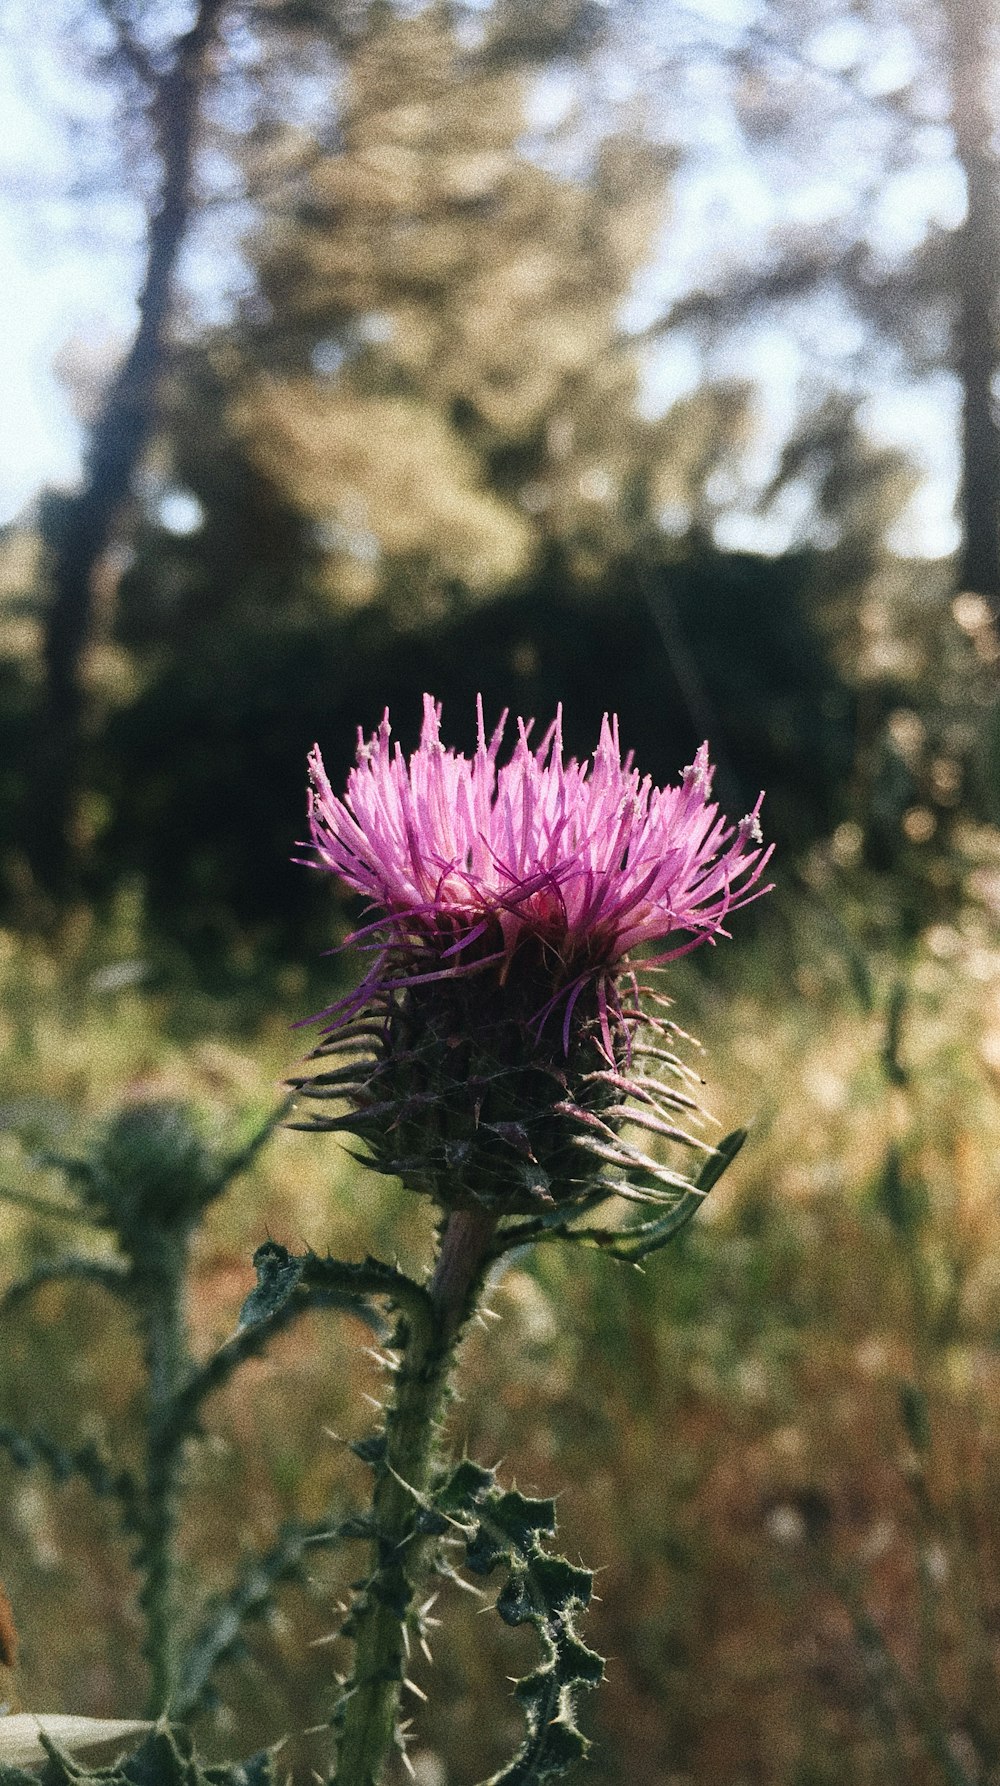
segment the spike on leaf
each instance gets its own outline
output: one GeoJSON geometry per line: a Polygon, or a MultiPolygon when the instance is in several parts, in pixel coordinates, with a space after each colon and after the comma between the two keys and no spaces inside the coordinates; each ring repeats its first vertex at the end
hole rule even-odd
{"type": "Polygon", "coordinates": [[[525,1717],[527,1733],[519,1752],[484,1786],[533,1786],[562,1774],[587,1753],[588,1743],[576,1724],[575,1695],[582,1689],[595,1686],[603,1677],[603,1660],[583,1643],[573,1626],[576,1616],[589,1602],[592,1586],[591,1573],[543,1550],[541,1540],[555,1535],[554,1502],[498,1489],[494,1473],[467,1461],[458,1466],[436,1499],[443,1516],[466,1527],[466,1564],[474,1573],[485,1575],[502,1566],[508,1573],[495,1605],[502,1619],[511,1626],[533,1625],[542,1647],[542,1662],[516,1685],[515,1692],[525,1717]]]}

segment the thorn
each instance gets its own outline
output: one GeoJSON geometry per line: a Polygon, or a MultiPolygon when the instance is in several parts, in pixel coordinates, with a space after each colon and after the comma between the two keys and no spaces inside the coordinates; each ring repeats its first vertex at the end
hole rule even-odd
{"type": "Polygon", "coordinates": [[[432,1504],[429,1497],[409,1484],[405,1479],[392,1465],[387,1462],[386,1466],[390,1475],[411,1497],[420,1506],[428,1511],[432,1504]]]}
{"type": "Polygon", "coordinates": [[[340,1635],[340,1631],[334,1631],[318,1637],[310,1641],[307,1647],[320,1647],[331,1644],[339,1639],[340,1635]]]}
{"type": "Polygon", "coordinates": [[[481,1599],[485,1597],[485,1591],[479,1589],[469,1582],[465,1580],[456,1572],[449,1569],[447,1572],[449,1578],[460,1588],[473,1596],[481,1599]]]}
{"type": "Polygon", "coordinates": [[[324,1776],[318,1770],[310,1769],[311,1777],[316,1783],[316,1786],[326,1786],[326,1782],[324,1776]]]}
{"type": "Polygon", "coordinates": [[[433,1665],[433,1656],[429,1645],[425,1636],[421,1635],[419,1640],[421,1650],[429,1665],[433,1665]]]}
{"type": "Polygon", "coordinates": [[[398,1371],[399,1363],[374,1347],[367,1346],[362,1348],[363,1352],[384,1368],[394,1372],[398,1371]]]}
{"type": "Polygon", "coordinates": [[[402,1761],[411,1779],[416,1779],[416,1771],[412,1760],[408,1754],[404,1746],[400,1743],[399,1750],[402,1761]]]}
{"type": "Polygon", "coordinates": [[[362,1396],[364,1400],[381,1413],[385,1411],[384,1404],[374,1397],[366,1392],[362,1391],[362,1396]]]}
{"type": "Polygon", "coordinates": [[[419,1700],[426,1703],[428,1699],[428,1695],[415,1683],[407,1677],[403,1678],[403,1686],[410,1690],[419,1700]]]}
{"type": "Polygon", "coordinates": [[[502,1321],[503,1317],[499,1312],[495,1311],[488,1307],[482,1306],[478,1312],[487,1319],[492,1320],[497,1322],[502,1321]]]}
{"type": "Polygon", "coordinates": [[[342,1436],[337,1433],[331,1428],[324,1426],[322,1429],[323,1435],[335,1443],[346,1443],[342,1436]]]}
{"type": "MultiPolygon", "coordinates": [[[[440,1517],[457,1530],[464,1538],[468,1538],[470,1527],[435,1508],[431,1497],[414,1488],[392,1465],[387,1463],[388,1472],[424,1511],[440,1513],[440,1517]]],[[[402,1541],[400,1547],[411,1540],[407,1538],[402,1541]]]]}
{"type": "Polygon", "coordinates": [[[424,1602],[418,1609],[418,1617],[424,1618],[440,1597],[440,1590],[435,1590],[424,1602]]]}
{"type": "Polygon", "coordinates": [[[408,1661],[411,1656],[411,1648],[410,1637],[408,1627],[404,1624],[401,1630],[403,1645],[406,1655],[408,1661]]]}

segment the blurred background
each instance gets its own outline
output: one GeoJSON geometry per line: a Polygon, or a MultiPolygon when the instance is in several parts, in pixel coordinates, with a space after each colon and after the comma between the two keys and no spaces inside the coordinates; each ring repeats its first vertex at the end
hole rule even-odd
{"type": "MultiPolygon", "coordinates": [[[[510,0],[454,5],[352,0],[9,0],[0,19],[0,380],[0,1193],[47,1185],[39,1151],[72,1144],[123,1095],[191,1096],[219,1124],[263,1113],[304,1047],[289,1025],[328,1004],[355,964],[329,955],[353,915],[332,884],[300,866],[306,751],[318,738],[335,785],[387,704],[403,743],[415,743],[423,689],[443,699],[448,740],[471,743],[475,696],[545,722],[562,700],[570,748],[586,756],[609,709],[643,770],[666,781],[710,738],[722,806],[739,817],[762,787],[779,891],[739,919],[736,940],[677,966],[677,1017],[705,1046],[706,1101],[724,1123],[757,1119],[752,1141],[694,1232],[641,1276],[585,1255],[522,1261],[496,1291],[500,1341],[469,1344],[457,1430],[475,1452],[560,1500],[565,1551],[603,1569],[587,1637],[610,1658],[608,1684],[588,1710],[594,1786],[1000,1780],[998,1103],[1000,1068],[1000,427],[997,420],[1000,13],[969,0],[510,0]]],[[[321,1430],[364,1431],[355,1336],[327,1322],[221,1398],[197,1465],[188,1543],[192,1575],[215,1582],[288,1511],[346,1505],[364,1484],[321,1430]]],[[[22,1630],[22,1665],[0,1698],[50,1710],[128,1714],[143,1696],[126,1550],[73,1489],[54,1490],[0,1462],[0,1562],[22,1630]]],[[[289,1244],[426,1257],[431,1221],[390,1186],[373,1193],[323,1140],[282,1133],[202,1235],[193,1316],[205,1345],[231,1330],[264,1228],[289,1244]]],[[[4,1322],[0,1416],[127,1445],[130,1343],[91,1292],[52,1289],[4,1322]]],[[[514,1638],[459,1606],[431,1676],[412,1755],[421,1786],[479,1779],[511,1748],[514,1638]]],[[[218,1755],[321,1722],[328,1707],[334,1564],[228,1674],[199,1738],[218,1755]]],[[[50,1219],[0,1201],[0,1235],[11,1271],[65,1244],[50,1219]]]]}

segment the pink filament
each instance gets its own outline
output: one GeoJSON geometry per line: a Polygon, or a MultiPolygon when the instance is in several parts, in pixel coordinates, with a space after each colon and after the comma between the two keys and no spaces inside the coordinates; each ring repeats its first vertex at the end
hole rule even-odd
{"type": "MultiPolygon", "coordinates": [[[[398,951],[403,923],[417,950],[455,956],[495,920],[508,961],[526,935],[541,939],[560,964],[603,977],[637,944],[672,941],[657,958],[665,961],[723,933],[727,915],[768,890],[759,883],[772,849],[763,847],[758,820],[760,804],[736,826],[728,823],[710,797],[713,773],[704,744],[678,784],[659,789],[621,756],[617,718],[604,718],[597,747],[589,763],[563,758],[561,710],[535,751],[529,746],[530,724],[517,720],[517,741],[505,765],[497,767],[507,713],[487,741],[480,698],[477,749],[471,759],[441,745],[439,704],[425,694],[420,747],[407,759],[391,741],[388,712],[368,743],[359,734],[358,757],[342,800],[333,793],[318,747],[311,753],[310,830],[316,861],[370,901],[388,920],[386,939],[398,951]]],[[[579,995],[571,975],[571,1001],[579,995]]]]}

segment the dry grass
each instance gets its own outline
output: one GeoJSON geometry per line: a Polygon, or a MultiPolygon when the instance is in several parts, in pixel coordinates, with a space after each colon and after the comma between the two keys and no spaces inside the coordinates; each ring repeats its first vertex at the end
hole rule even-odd
{"type": "MultiPolygon", "coordinates": [[[[586,1777],[596,1786],[811,1786],[995,1778],[998,1761],[1000,1282],[995,1164],[1000,1136],[1000,965],[984,880],[956,923],[929,925],[906,953],[870,949],[871,996],[860,997],[857,952],[827,907],[761,927],[751,948],[676,972],[677,1014],[706,1040],[707,1100],[725,1125],[758,1113],[751,1145],[685,1242],[642,1274],[570,1249],[517,1259],[492,1294],[503,1325],[468,1340],[453,1418],[456,1441],[534,1491],[559,1493],[564,1549],[601,1570],[587,1637],[610,1658],[607,1683],[585,1714],[597,1746],[586,1777]],[[903,1383],[926,1396],[931,1440],[922,1451],[899,1414],[903,1383]],[[909,993],[895,1065],[886,1063],[886,1011],[900,973],[909,993]],[[885,1187],[890,1156],[910,1197],[902,1218],[885,1187]]],[[[28,1158],[41,1141],[69,1139],[129,1087],[189,1096],[237,1128],[262,1114],[301,1045],[286,1024],[311,1006],[308,988],[290,975],[272,1019],[240,1028],[239,1001],[208,1001],[167,973],[130,985],[106,971],[136,948],[128,937],[88,934],[58,967],[12,938],[0,939],[4,1038],[0,1183],[52,1190],[28,1158]]],[[[220,1585],[243,1550],[266,1542],[283,1515],[353,1506],[365,1495],[365,1471],[323,1428],[351,1437],[366,1431],[378,1370],[347,1323],[315,1319],[209,1407],[211,1434],[194,1459],[185,1539],[193,1583],[220,1585]]],[[[142,1674],[127,1552],[77,1489],[56,1490],[1,1466],[0,1561],[22,1633],[16,1691],[26,1706],[104,1715],[131,1713],[142,1698],[142,1674]]],[[[251,1278],[247,1256],[264,1232],[356,1256],[368,1249],[418,1264],[430,1248],[431,1218],[387,1184],[368,1184],[330,1142],[281,1132],[201,1236],[191,1314],[200,1347],[228,1333],[251,1278]]],[[[93,1291],[50,1289],[5,1324],[2,1411],[70,1434],[95,1431],[124,1447],[135,1380],[131,1337],[93,1291]]],[[[416,1710],[422,1786],[463,1786],[497,1766],[517,1733],[507,1679],[519,1658],[516,1636],[450,1590],[434,1668],[417,1673],[432,1699],[416,1710]]],[[[332,1601],[358,1567],[350,1553],[321,1563],[311,1593],[288,1592],[275,1628],[251,1633],[249,1660],[221,1677],[222,1707],[200,1732],[212,1751],[247,1748],[323,1720],[338,1646],[310,1646],[333,1627],[332,1601]]],[[[0,1203],[0,1229],[10,1267],[65,1243],[52,1225],[0,1203]]],[[[292,1750],[304,1767],[323,1750],[316,1738],[292,1750]]]]}

